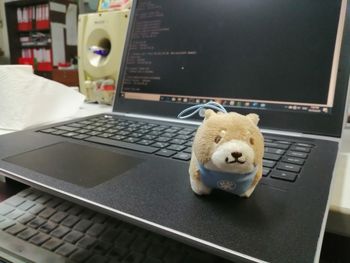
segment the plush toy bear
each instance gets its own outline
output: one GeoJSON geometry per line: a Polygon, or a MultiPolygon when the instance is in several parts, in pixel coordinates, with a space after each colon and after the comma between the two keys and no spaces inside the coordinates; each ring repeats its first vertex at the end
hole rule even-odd
{"type": "Polygon", "coordinates": [[[240,196],[249,197],[252,193],[262,176],[262,161],[264,150],[264,139],[257,125],[259,121],[258,115],[254,114],[249,114],[245,116],[234,112],[226,113],[220,112],[216,113],[210,109],[206,109],[204,121],[199,127],[195,136],[192,148],[192,156],[189,171],[192,190],[199,195],[209,194],[213,188],[220,189],[240,196]]]}

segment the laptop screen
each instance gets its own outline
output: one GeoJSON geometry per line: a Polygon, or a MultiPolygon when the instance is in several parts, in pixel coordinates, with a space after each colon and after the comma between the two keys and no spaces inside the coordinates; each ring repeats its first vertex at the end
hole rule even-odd
{"type": "Polygon", "coordinates": [[[168,108],[181,108],[213,100],[223,104],[229,111],[248,112],[256,112],[261,115],[294,116],[306,115],[312,118],[329,118],[335,114],[334,110],[337,88],[337,80],[339,73],[340,49],[343,37],[344,17],[342,18],[342,0],[314,1],[310,0],[219,0],[214,2],[209,0],[175,1],[139,0],[135,5],[133,20],[119,84],[119,96],[124,103],[151,103],[163,105],[165,115],[168,108]]]}

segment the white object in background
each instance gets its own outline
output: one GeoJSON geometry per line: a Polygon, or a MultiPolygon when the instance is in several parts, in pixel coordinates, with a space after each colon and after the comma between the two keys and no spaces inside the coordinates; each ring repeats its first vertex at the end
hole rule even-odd
{"type": "Polygon", "coordinates": [[[65,26],[64,24],[56,23],[51,22],[51,32],[52,40],[53,60],[53,65],[56,66],[60,63],[65,63],[66,61],[65,46],[64,39],[64,30],[65,26]]]}
{"type": "Polygon", "coordinates": [[[74,115],[82,104],[85,98],[83,95],[73,90],[62,84],[32,74],[12,66],[0,66],[0,129],[19,130],[40,124],[56,121],[74,115]]]}
{"type": "MultiPolygon", "coordinates": [[[[1,68],[6,67],[8,69],[20,70],[27,73],[33,73],[33,67],[30,65],[0,65],[0,71],[1,69],[1,68]]],[[[1,88],[2,84],[0,81],[0,86],[1,88]]]]}
{"type": "Polygon", "coordinates": [[[67,9],[66,16],[66,44],[70,46],[77,46],[77,13],[78,13],[77,9],[77,5],[73,4],[69,4],[67,9]]]}

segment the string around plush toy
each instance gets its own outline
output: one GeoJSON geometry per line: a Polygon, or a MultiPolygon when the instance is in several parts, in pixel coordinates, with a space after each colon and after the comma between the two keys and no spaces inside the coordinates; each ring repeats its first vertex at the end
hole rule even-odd
{"type": "Polygon", "coordinates": [[[212,101],[209,102],[204,104],[200,104],[189,107],[180,112],[177,117],[180,119],[184,119],[189,118],[198,113],[200,117],[204,117],[205,109],[210,109],[218,111],[225,113],[227,113],[226,109],[220,104],[216,102],[212,101]]]}

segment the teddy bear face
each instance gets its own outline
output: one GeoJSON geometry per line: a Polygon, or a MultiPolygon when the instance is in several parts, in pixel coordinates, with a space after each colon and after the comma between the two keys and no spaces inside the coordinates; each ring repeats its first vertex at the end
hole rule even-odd
{"type": "Polygon", "coordinates": [[[199,162],[203,164],[205,168],[215,171],[242,173],[248,173],[254,170],[257,165],[261,165],[263,142],[263,138],[257,126],[258,115],[252,114],[246,116],[236,113],[230,113],[226,114],[220,113],[216,113],[207,109],[205,119],[202,124],[198,129],[193,146],[193,151],[199,162]]]}

